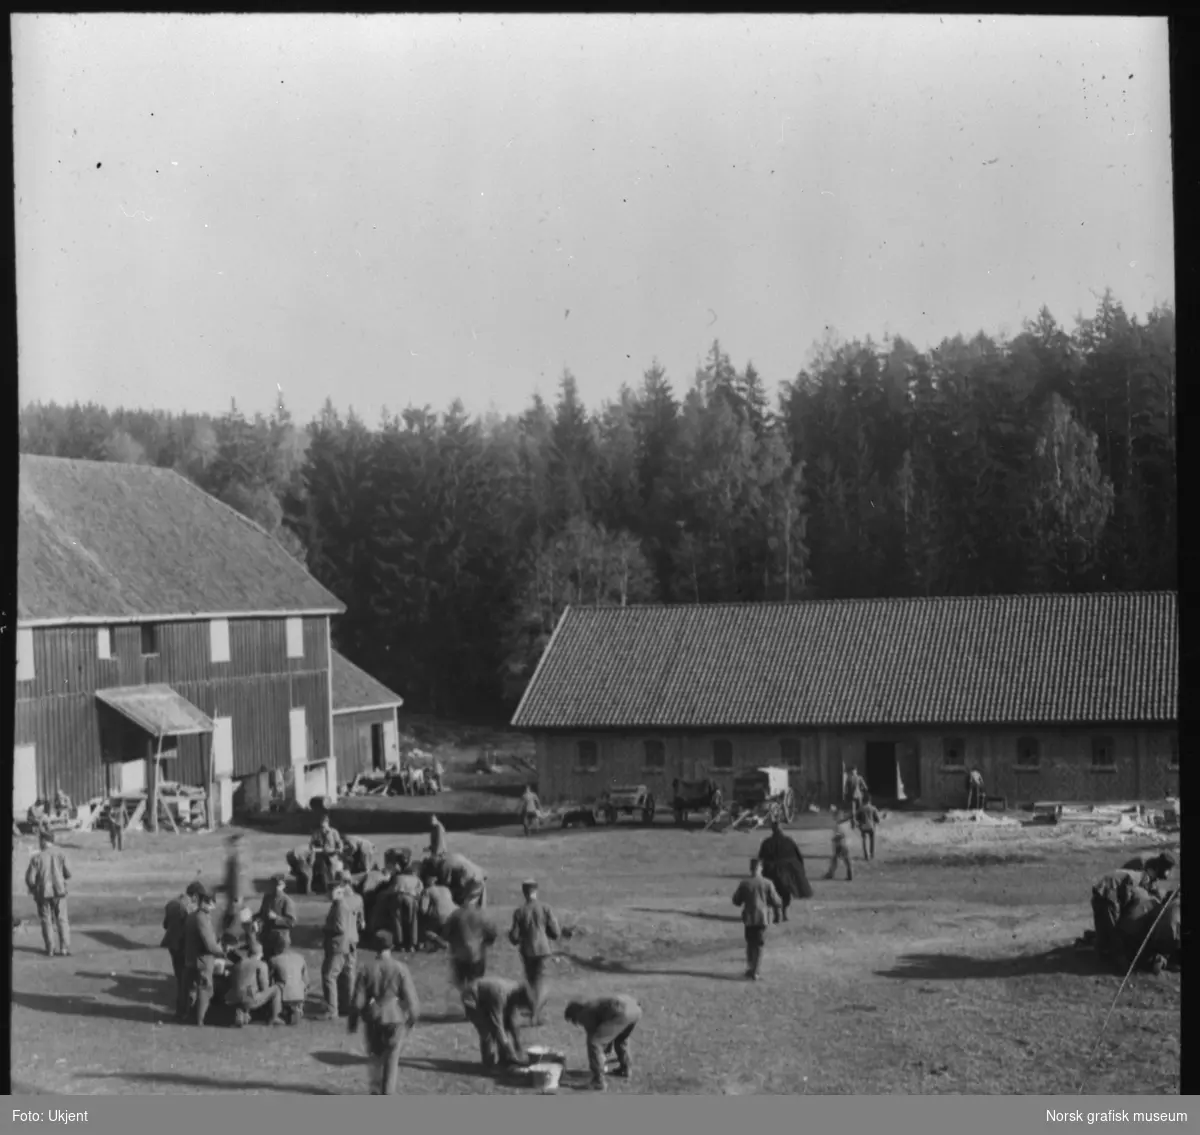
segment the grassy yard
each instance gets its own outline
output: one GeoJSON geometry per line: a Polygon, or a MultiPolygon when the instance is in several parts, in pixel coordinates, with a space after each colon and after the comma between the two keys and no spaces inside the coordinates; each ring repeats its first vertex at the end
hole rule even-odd
{"type": "MultiPolygon", "coordinates": [[[[451,831],[450,845],[486,867],[494,912],[506,924],[525,875],[540,878],[544,896],[576,930],[553,967],[549,1024],[524,1035],[568,1052],[567,1093],[586,1079],[582,1035],[561,1020],[569,996],[618,990],[638,996],[646,1015],[633,1040],[635,1078],[610,1090],[639,1093],[1073,1093],[1120,980],[1070,946],[1090,923],[1089,882],[1146,845],[1054,829],[936,824],[924,816],[895,817],[881,833],[877,861],[855,860],[855,881],[823,882],[830,837],[816,817],[804,817],[793,833],[805,854],[816,897],[793,907],[792,921],[769,931],[763,982],[743,982],[742,935],[731,894],[762,836],[677,830],[670,822],[543,833],[527,841],[513,823],[481,832],[451,831]]],[[[137,835],[121,856],[110,851],[105,836],[72,834],[62,839],[73,869],[74,956],[47,960],[35,924],[18,933],[13,961],[12,1074],[15,1089],[70,1093],[221,1092],[364,1093],[366,1080],[360,1041],[341,1024],[306,1021],[296,1028],[198,1029],[169,1023],[172,984],[168,957],[158,946],[163,904],[199,873],[212,885],[221,878],[221,836],[137,835]]],[[[1087,1090],[1115,1094],[1180,1091],[1180,978],[1165,974],[1131,978],[1092,1067],[1087,1090]]],[[[473,1031],[449,996],[445,955],[422,955],[411,963],[424,1014],[405,1055],[402,1087],[409,1093],[482,1093],[526,1090],[482,1074],[473,1031]]],[[[260,887],[297,836],[256,830],[246,837],[260,887]]],[[[319,970],[316,929],[325,909],[320,897],[299,899],[311,974],[319,970]]],[[[519,961],[506,942],[493,953],[492,971],[517,978],[519,961]]],[[[376,837],[379,844],[421,847],[419,834],[376,837]]],[[[14,916],[32,918],[32,904],[19,884],[14,916]]],[[[388,828],[387,809],[375,808],[376,830],[388,828]]]]}

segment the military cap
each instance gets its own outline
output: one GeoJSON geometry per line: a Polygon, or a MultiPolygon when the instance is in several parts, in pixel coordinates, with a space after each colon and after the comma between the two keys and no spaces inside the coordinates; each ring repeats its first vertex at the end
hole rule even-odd
{"type": "Polygon", "coordinates": [[[376,950],[383,951],[392,949],[394,944],[394,938],[392,932],[385,930],[380,930],[375,933],[373,941],[376,950]]]}

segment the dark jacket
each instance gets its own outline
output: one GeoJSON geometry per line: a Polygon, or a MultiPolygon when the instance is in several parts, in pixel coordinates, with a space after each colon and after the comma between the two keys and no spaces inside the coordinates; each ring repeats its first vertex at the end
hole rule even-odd
{"type": "Polygon", "coordinates": [[[450,915],[443,927],[442,934],[453,957],[462,961],[477,962],[483,959],[487,949],[496,941],[498,934],[495,926],[478,907],[459,907],[450,915]]]}
{"type": "Polygon", "coordinates": [[[773,884],[764,877],[751,877],[740,883],[733,897],[733,904],[742,907],[742,919],[744,924],[751,927],[766,926],[771,922],[768,912],[778,909],[781,905],[781,900],[773,884]]]}
{"type": "Polygon", "coordinates": [[[189,910],[189,901],[186,895],[180,895],[166,904],[164,919],[162,925],[165,932],[160,944],[173,954],[184,949],[185,931],[189,910]]]}
{"type": "Polygon", "coordinates": [[[224,952],[217,939],[209,912],[202,910],[195,910],[187,916],[184,932],[185,965],[190,968],[196,968],[208,964],[211,959],[224,956],[224,952]]]}
{"type": "Polygon", "coordinates": [[[289,949],[271,959],[268,965],[268,972],[272,982],[280,987],[283,1001],[287,1003],[302,1003],[307,995],[308,979],[307,964],[303,956],[297,952],[289,949]]]}
{"type": "Polygon", "coordinates": [[[523,957],[546,957],[552,953],[550,940],[558,941],[560,933],[559,923],[552,909],[537,899],[529,900],[514,912],[509,938],[512,944],[518,947],[523,957]]]}
{"type": "Polygon", "coordinates": [[[259,916],[265,929],[291,929],[295,927],[297,920],[297,906],[290,895],[271,892],[263,896],[259,916]],[[270,920],[267,916],[272,912],[276,917],[270,920]]]}
{"type": "Polygon", "coordinates": [[[420,1014],[420,1006],[410,972],[406,966],[388,954],[367,962],[359,971],[349,1013],[349,1025],[355,1029],[360,1018],[372,1024],[386,1025],[403,1024],[410,1028],[414,1026],[420,1014]]]}

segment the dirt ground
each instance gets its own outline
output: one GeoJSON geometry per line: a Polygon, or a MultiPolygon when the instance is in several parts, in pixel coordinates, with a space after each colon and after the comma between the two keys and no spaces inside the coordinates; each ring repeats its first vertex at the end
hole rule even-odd
{"type": "MultiPolygon", "coordinates": [[[[676,829],[671,823],[546,832],[525,840],[515,824],[478,833],[451,831],[449,843],[488,870],[490,903],[504,930],[520,897],[519,880],[533,874],[564,922],[576,928],[553,967],[548,1024],[523,1037],[567,1052],[566,1093],[586,1081],[582,1035],[561,1018],[569,996],[628,991],[641,1001],[646,1016],[633,1038],[634,1078],[609,1090],[634,1093],[1073,1094],[1120,981],[1071,945],[1090,924],[1089,889],[1093,878],[1162,841],[1065,830],[936,823],[927,817],[895,815],[880,832],[876,860],[866,864],[855,847],[854,880],[823,881],[830,845],[827,821],[806,815],[792,832],[805,854],[816,896],[793,906],[792,921],[769,930],[762,982],[744,982],[742,934],[731,894],[764,833],[718,834],[676,829]]],[[[164,903],[199,873],[211,886],[221,879],[222,836],[136,835],[122,855],[112,852],[104,835],[61,836],[72,868],[73,957],[45,959],[35,922],[18,932],[13,956],[12,1071],[14,1090],[59,1093],[364,1093],[367,1081],[360,1038],[348,1036],[344,1023],[306,1021],[296,1028],[198,1029],[169,1022],[173,983],[159,928],[164,903]]],[[[1132,977],[1087,1076],[1088,1092],[1115,1094],[1180,1091],[1180,976],[1132,977]]],[[[518,1092],[528,1088],[482,1074],[474,1033],[449,995],[444,953],[411,962],[424,1013],[402,1060],[403,1091],[416,1094],[518,1092]]],[[[253,831],[246,838],[259,889],[297,836],[253,831]]],[[[318,929],[326,901],[299,899],[314,994],[319,980],[318,929]]],[[[34,916],[18,876],[33,845],[27,840],[15,851],[15,917],[34,916]]],[[[502,940],[490,963],[493,972],[519,977],[516,953],[502,940]]],[[[378,846],[421,846],[420,836],[375,837],[378,846]]]]}

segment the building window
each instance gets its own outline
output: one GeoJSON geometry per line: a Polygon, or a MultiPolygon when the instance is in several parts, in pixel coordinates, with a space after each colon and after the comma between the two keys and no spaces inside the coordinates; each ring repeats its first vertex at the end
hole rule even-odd
{"type": "Polygon", "coordinates": [[[779,741],[780,761],[783,766],[791,768],[799,768],[802,762],[801,749],[801,742],[794,738],[784,738],[779,741]]]}
{"type": "Polygon", "coordinates": [[[1115,749],[1112,737],[1106,736],[1092,737],[1092,768],[1115,768],[1115,749]]]}
{"type": "Polygon", "coordinates": [[[1179,757],[1178,736],[1173,734],[1170,738],[1170,748],[1169,767],[1173,769],[1178,769],[1179,765],[1179,757]]]}
{"type": "Polygon", "coordinates": [[[943,738],[943,768],[951,770],[966,769],[966,743],[964,738],[959,737],[943,738]]]}
{"type": "Polygon", "coordinates": [[[17,628],[17,681],[32,681],[35,676],[35,670],[33,640],[33,630],[28,628],[17,628]]]}
{"type": "Polygon", "coordinates": [[[1017,743],[1017,762],[1018,767],[1034,768],[1040,765],[1040,750],[1038,740],[1033,737],[1019,737],[1017,743]]]}
{"type": "Polygon", "coordinates": [[[287,658],[304,658],[303,632],[303,622],[301,618],[295,617],[286,619],[287,658]]]}
{"type": "Polygon", "coordinates": [[[594,741],[580,741],[577,745],[577,772],[595,772],[598,768],[598,747],[594,741]]]}
{"type": "Polygon", "coordinates": [[[141,624],[141,655],[146,656],[153,656],[159,654],[158,627],[153,624],[141,624]]]}
{"type": "Polygon", "coordinates": [[[663,742],[658,740],[646,740],[644,744],[644,768],[648,771],[661,772],[665,770],[665,747],[663,742]]]}
{"type": "Polygon", "coordinates": [[[216,663],[226,663],[230,661],[229,624],[227,619],[215,619],[210,622],[210,632],[211,662],[216,663]]]}
{"type": "Polygon", "coordinates": [[[97,636],[97,652],[99,660],[111,660],[114,656],[114,632],[112,627],[103,627],[98,629],[97,636]]]}
{"type": "Polygon", "coordinates": [[[713,768],[720,770],[730,770],[733,766],[733,750],[732,743],[727,739],[717,739],[712,742],[713,768]]]}

